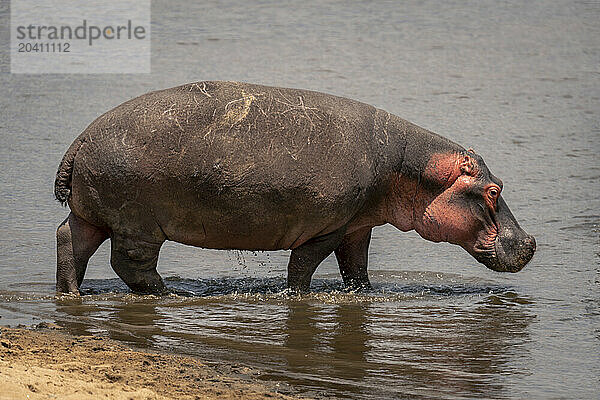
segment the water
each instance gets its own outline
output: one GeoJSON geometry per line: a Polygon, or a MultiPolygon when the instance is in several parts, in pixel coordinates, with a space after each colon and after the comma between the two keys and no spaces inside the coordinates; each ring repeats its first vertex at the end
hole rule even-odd
{"type": "MultiPolygon", "coordinates": [[[[415,2],[363,4],[314,1],[287,7],[277,2],[247,3],[155,1],[153,5],[152,75],[10,75],[7,54],[2,52],[0,82],[1,186],[0,325],[52,321],[77,334],[101,333],[136,346],[199,356],[219,366],[223,360],[259,369],[258,379],[282,381],[282,390],[313,396],[350,398],[597,398],[600,388],[600,111],[600,7],[597,2],[415,2]],[[143,92],[203,79],[237,80],[326,91],[371,103],[475,149],[505,184],[504,197],[524,228],[536,236],[539,251],[523,272],[509,275],[491,272],[454,245],[428,243],[413,233],[404,234],[388,226],[375,229],[370,254],[370,271],[375,290],[362,294],[343,293],[334,259],[330,258],[319,267],[311,295],[291,297],[283,290],[287,252],[249,253],[202,250],[168,242],[162,251],[158,269],[175,295],[160,298],[131,295],[108,266],[108,242],[91,259],[81,299],[54,298],[55,228],[68,212],[52,199],[54,172],[67,146],[97,115],[143,92]]],[[[0,12],[2,27],[8,23],[4,2],[0,12]]],[[[8,43],[8,30],[2,29],[0,40],[8,43]]]]}

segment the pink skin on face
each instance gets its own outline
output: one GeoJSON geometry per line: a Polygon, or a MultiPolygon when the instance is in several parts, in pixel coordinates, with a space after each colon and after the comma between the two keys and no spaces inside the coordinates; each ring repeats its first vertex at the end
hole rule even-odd
{"type": "MultiPolygon", "coordinates": [[[[404,231],[414,229],[425,239],[436,242],[447,242],[460,245],[471,253],[475,252],[477,246],[493,246],[497,231],[496,225],[491,220],[485,221],[473,214],[470,203],[464,200],[467,191],[478,185],[478,170],[476,162],[468,155],[455,153],[437,153],[431,157],[419,180],[401,176],[396,180],[393,189],[396,198],[395,207],[388,207],[391,224],[404,231]]],[[[484,188],[485,205],[493,211],[501,189],[493,183],[484,188]]]]}

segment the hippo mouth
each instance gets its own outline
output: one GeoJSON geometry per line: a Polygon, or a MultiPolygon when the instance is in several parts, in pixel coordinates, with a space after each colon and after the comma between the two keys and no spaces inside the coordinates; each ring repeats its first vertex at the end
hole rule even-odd
{"type": "Polygon", "coordinates": [[[499,271],[505,271],[498,260],[497,249],[496,245],[498,236],[498,229],[495,223],[491,223],[488,227],[483,235],[478,239],[470,252],[476,260],[492,270],[499,271]]]}
{"type": "Polygon", "coordinates": [[[498,234],[498,230],[495,225],[484,238],[485,239],[477,241],[471,253],[477,261],[483,264],[490,269],[499,272],[509,272],[513,273],[518,272],[523,269],[532,258],[535,252],[536,244],[534,237],[529,235],[519,240],[498,234]]]}
{"type": "Polygon", "coordinates": [[[536,249],[536,242],[534,237],[524,232],[515,221],[507,226],[499,224],[495,214],[488,212],[485,219],[485,228],[470,252],[477,261],[483,264],[490,269],[499,272],[520,272],[532,258],[536,249]]]}
{"type": "Polygon", "coordinates": [[[524,244],[520,245],[517,251],[511,248],[508,252],[504,247],[501,240],[497,239],[495,240],[492,248],[484,248],[475,247],[474,252],[474,256],[477,261],[483,264],[490,269],[499,272],[518,272],[523,269],[533,256],[535,251],[536,245],[535,240],[531,235],[524,240],[524,244]]]}

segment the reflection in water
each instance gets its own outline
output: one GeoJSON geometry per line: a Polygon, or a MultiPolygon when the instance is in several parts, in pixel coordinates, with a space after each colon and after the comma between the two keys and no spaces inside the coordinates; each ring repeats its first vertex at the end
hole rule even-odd
{"type": "Polygon", "coordinates": [[[314,380],[317,387],[317,380],[339,393],[342,389],[347,393],[357,393],[361,391],[361,382],[366,375],[365,358],[368,351],[367,343],[369,339],[367,331],[367,322],[365,310],[368,305],[362,304],[336,304],[328,306],[291,302],[288,306],[288,317],[286,322],[285,359],[290,373],[288,382],[302,385],[304,380],[314,380]]]}
{"type": "Polygon", "coordinates": [[[123,307],[118,307],[108,318],[112,328],[108,331],[110,338],[117,340],[122,341],[141,347],[148,347],[152,345],[154,336],[163,333],[159,328],[159,320],[166,318],[157,312],[157,307],[151,303],[134,302],[124,304],[123,307]]]}
{"type": "Polygon", "coordinates": [[[96,325],[94,321],[101,312],[99,306],[93,303],[85,301],[83,297],[79,298],[75,297],[58,297],[55,301],[56,308],[59,314],[63,314],[65,317],[57,319],[56,323],[64,328],[68,329],[71,334],[78,335],[90,335],[97,331],[96,325]]]}
{"type": "Polygon", "coordinates": [[[150,347],[154,344],[153,337],[162,334],[159,321],[165,317],[157,313],[157,307],[151,299],[145,298],[124,300],[123,298],[114,297],[107,301],[96,301],[85,297],[79,298],[65,297],[55,299],[56,310],[60,313],[69,317],[57,319],[57,323],[76,335],[89,335],[100,332],[104,332],[112,339],[124,342],[137,347],[150,347]]]}
{"type": "Polygon", "coordinates": [[[333,365],[334,376],[341,377],[359,382],[363,379],[366,373],[366,368],[361,367],[366,363],[366,355],[370,348],[367,343],[370,338],[367,329],[367,315],[365,311],[369,305],[361,304],[341,304],[336,307],[336,323],[331,341],[332,352],[340,359],[344,361],[333,365]]]}
{"type": "MultiPolygon", "coordinates": [[[[78,335],[104,330],[112,338],[142,347],[152,347],[248,365],[267,372],[261,378],[285,381],[304,394],[314,396],[366,398],[393,398],[407,396],[414,398],[457,397],[501,397],[506,394],[502,385],[506,376],[527,373],[516,367],[515,358],[523,359],[528,336],[528,327],[533,317],[528,311],[531,301],[508,289],[496,294],[464,294],[466,284],[457,284],[455,296],[452,285],[444,286],[444,295],[415,295],[413,289],[394,293],[347,294],[336,292],[319,292],[304,296],[292,296],[271,290],[280,283],[262,281],[246,290],[219,296],[195,297],[170,296],[161,298],[123,294],[101,294],[56,302],[64,326],[78,335]]],[[[466,292],[477,292],[477,285],[471,285],[466,292]]]]}
{"type": "MultiPolygon", "coordinates": [[[[502,389],[502,374],[515,374],[519,371],[508,370],[507,366],[518,345],[528,336],[526,330],[531,318],[518,307],[497,307],[492,304],[497,296],[489,296],[474,307],[456,306],[439,306],[427,305],[415,308],[409,307],[400,309],[393,317],[377,305],[375,309],[383,323],[388,328],[389,336],[385,344],[376,339],[377,347],[373,350],[374,361],[388,360],[388,367],[384,374],[389,378],[395,377],[412,395],[425,394],[435,396],[442,392],[447,396],[458,394],[491,397],[499,397],[502,389]],[[437,387],[432,387],[430,382],[437,382],[437,387]]],[[[513,297],[507,293],[502,296],[513,297]]],[[[380,330],[379,336],[384,333],[380,330]]]]}

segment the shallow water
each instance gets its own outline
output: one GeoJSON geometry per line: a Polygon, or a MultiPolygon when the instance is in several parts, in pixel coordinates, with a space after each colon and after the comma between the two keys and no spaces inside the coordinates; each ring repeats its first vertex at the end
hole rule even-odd
{"type": "MultiPolygon", "coordinates": [[[[200,356],[219,366],[223,360],[252,367],[258,379],[281,381],[281,391],[315,396],[349,398],[596,398],[600,388],[600,117],[600,6],[593,1],[561,2],[386,3],[366,5],[335,2],[308,2],[292,7],[268,3],[154,2],[153,9],[152,75],[9,75],[7,57],[2,53],[0,112],[1,157],[0,324],[55,322],[78,334],[102,333],[137,346],[200,356]],[[284,289],[287,252],[250,253],[201,250],[168,242],[161,254],[159,269],[174,294],[163,298],[131,295],[108,266],[108,242],[91,258],[81,299],[54,296],[54,229],[68,213],[52,199],[53,174],[68,144],[100,113],[146,91],[204,79],[229,79],[326,91],[368,102],[475,149],[505,185],[504,197],[523,227],[537,237],[538,251],[528,267],[516,275],[490,272],[456,246],[428,243],[413,233],[402,233],[388,226],[375,229],[370,254],[370,272],[375,289],[368,293],[343,293],[335,262],[331,257],[320,266],[310,295],[290,296],[284,289]]],[[[0,7],[0,25],[7,26],[7,10],[0,7]]],[[[7,42],[9,32],[0,29],[0,40],[7,42]]]]}

